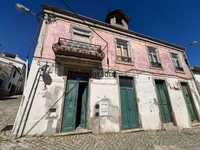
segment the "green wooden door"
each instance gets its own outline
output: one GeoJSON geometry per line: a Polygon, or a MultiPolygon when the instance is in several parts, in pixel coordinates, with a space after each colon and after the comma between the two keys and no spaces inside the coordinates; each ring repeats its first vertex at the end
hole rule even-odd
{"type": "Polygon", "coordinates": [[[81,125],[80,126],[84,128],[86,128],[87,120],[87,106],[88,92],[88,83],[85,83],[84,86],[84,90],[82,96],[82,100],[81,115],[81,125]]]}
{"type": "Polygon", "coordinates": [[[66,87],[67,89],[65,96],[64,103],[63,117],[62,124],[62,132],[66,132],[71,131],[75,129],[76,117],[76,112],[77,102],[78,94],[79,82],[75,80],[68,80],[67,83],[66,87]]]}
{"type": "Polygon", "coordinates": [[[156,80],[155,82],[156,84],[157,94],[159,101],[159,105],[161,117],[163,123],[173,122],[171,121],[173,121],[172,117],[172,113],[171,106],[169,100],[169,98],[166,85],[164,81],[160,80],[156,80]]]}
{"type": "Polygon", "coordinates": [[[194,103],[192,95],[189,87],[187,83],[181,83],[182,89],[183,94],[186,102],[187,107],[191,120],[191,121],[198,120],[197,113],[194,103]]]}
{"type": "Polygon", "coordinates": [[[120,90],[121,102],[122,124],[122,129],[126,129],[137,128],[139,127],[139,120],[137,108],[136,96],[133,84],[133,80],[132,78],[124,77],[120,77],[120,90]]]}

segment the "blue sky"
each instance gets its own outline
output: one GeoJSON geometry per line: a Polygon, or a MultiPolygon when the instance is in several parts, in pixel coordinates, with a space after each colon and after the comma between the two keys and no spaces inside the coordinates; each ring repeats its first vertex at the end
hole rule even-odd
{"type": "MultiPolygon", "coordinates": [[[[110,10],[118,8],[123,9],[131,18],[129,28],[134,31],[138,32],[155,37],[156,38],[180,45],[184,47],[188,48],[188,53],[190,61],[192,65],[200,65],[200,44],[193,47],[188,46],[192,41],[196,40],[200,40],[200,0],[169,0],[165,1],[161,0],[96,0],[65,0],[72,8],[81,14],[87,16],[103,21],[104,21],[106,13],[110,10]]],[[[62,0],[0,0],[0,12],[1,16],[0,27],[0,50],[4,49],[3,50],[19,54],[24,59],[29,49],[33,53],[34,49],[34,33],[37,31],[38,25],[37,21],[35,17],[30,15],[21,13],[15,9],[15,3],[21,3],[32,9],[35,12],[39,12],[42,4],[47,4],[55,6],[62,8],[67,9],[64,4],[62,0]]]]}

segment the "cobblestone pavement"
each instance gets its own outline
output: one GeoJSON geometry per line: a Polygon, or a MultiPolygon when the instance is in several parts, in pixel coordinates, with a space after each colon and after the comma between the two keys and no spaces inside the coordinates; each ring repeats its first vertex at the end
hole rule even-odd
{"type": "Polygon", "coordinates": [[[109,134],[102,134],[98,135],[90,134],[74,135],[50,137],[41,137],[23,138],[16,140],[9,139],[3,138],[0,143],[0,149],[19,150],[27,150],[31,149],[38,150],[95,150],[93,149],[102,150],[200,150],[200,128],[195,128],[191,129],[187,129],[180,131],[152,131],[146,132],[148,131],[136,132],[127,133],[109,134]]]}
{"type": "MultiPolygon", "coordinates": [[[[1,133],[0,136],[0,150],[31,150],[29,149],[38,150],[96,150],[94,149],[101,150],[200,150],[200,126],[199,128],[185,129],[180,131],[176,130],[170,131],[151,131],[131,132],[127,133],[105,134],[101,134],[97,135],[93,134],[71,135],[66,136],[36,137],[29,137],[17,139],[13,139],[1,133]]],[[[13,124],[14,119],[19,105],[19,98],[14,100],[8,100],[0,101],[0,128],[7,124],[13,124]]]]}
{"type": "Polygon", "coordinates": [[[0,130],[7,125],[12,125],[14,122],[18,109],[18,108],[20,104],[20,96],[13,96],[12,98],[10,97],[11,98],[0,99],[0,130]]]}

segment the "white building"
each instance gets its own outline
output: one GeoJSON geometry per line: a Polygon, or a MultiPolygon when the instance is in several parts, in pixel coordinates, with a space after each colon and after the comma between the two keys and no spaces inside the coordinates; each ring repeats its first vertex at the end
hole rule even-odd
{"type": "Polygon", "coordinates": [[[17,94],[21,94],[23,92],[25,77],[26,66],[25,65],[25,61],[18,57],[17,55],[8,53],[1,53],[0,56],[0,97],[5,96],[17,94]]]}
{"type": "Polygon", "coordinates": [[[195,66],[190,69],[192,70],[195,80],[199,93],[200,93],[200,67],[197,67],[195,66]]]}

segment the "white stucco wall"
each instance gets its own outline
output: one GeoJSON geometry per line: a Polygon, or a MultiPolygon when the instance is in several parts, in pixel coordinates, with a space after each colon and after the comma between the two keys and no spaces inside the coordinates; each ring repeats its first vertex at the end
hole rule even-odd
{"type": "Polygon", "coordinates": [[[29,101],[28,98],[28,96],[30,92],[34,82],[34,79],[36,75],[37,71],[39,68],[39,66],[35,60],[33,60],[31,66],[28,79],[27,81],[27,85],[24,91],[23,90],[23,95],[19,108],[14,124],[13,130],[13,134],[18,136],[19,135],[21,134],[22,129],[22,125],[25,121],[21,118],[23,118],[22,116],[26,114],[25,109],[25,108],[29,101]]]}
{"type": "Polygon", "coordinates": [[[21,133],[23,126],[24,122],[25,124],[25,128],[23,134],[36,135],[47,134],[51,134],[56,132],[56,130],[57,124],[60,119],[61,109],[61,104],[63,100],[64,94],[64,85],[65,77],[62,76],[58,76],[55,72],[55,64],[53,63],[47,63],[50,67],[49,74],[52,80],[50,84],[45,86],[42,76],[38,77],[35,82],[36,83],[34,87],[32,88],[35,77],[36,77],[37,71],[41,66],[45,64],[46,63],[41,63],[40,65],[34,60],[33,60],[28,80],[26,89],[24,92],[24,100],[22,100],[15,122],[15,127],[14,125],[13,133],[16,134],[19,127],[19,135],[21,133]],[[26,117],[23,117],[21,125],[20,124],[21,118],[23,113],[26,115],[28,114],[28,109],[31,108],[26,122],[26,117]],[[51,108],[55,108],[57,112],[49,112],[50,107],[51,108]],[[30,97],[29,96],[32,89],[32,93],[30,97]],[[33,101],[32,106],[31,103],[32,99],[33,101]],[[25,114],[24,112],[26,109],[25,114]],[[27,107],[27,109],[24,108],[27,107]],[[35,93],[33,92],[36,91],[35,93]],[[38,81],[38,85],[37,84],[38,81]]]}
{"type": "MultiPolygon", "coordinates": [[[[119,93],[119,89],[118,84],[116,79],[99,79],[101,80],[95,79],[91,79],[90,82],[90,90],[89,105],[90,111],[89,115],[90,123],[90,128],[91,128],[96,131],[93,132],[116,132],[120,130],[120,124],[119,126],[120,118],[120,112],[119,93]],[[108,102],[108,109],[104,111],[108,111],[107,114],[108,115],[102,116],[101,115],[95,117],[95,113],[96,109],[95,108],[95,104],[97,104],[101,103],[101,101],[105,101],[104,100],[108,102]]],[[[100,108],[98,109],[101,109],[101,104],[100,104],[100,108]]]]}
{"type": "Polygon", "coordinates": [[[180,80],[179,80],[175,78],[167,78],[167,87],[169,95],[171,105],[173,113],[173,116],[178,127],[181,128],[186,128],[191,126],[191,124],[187,108],[185,101],[180,84],[180,80]]]}
{"type": "Polygon", "coordinates": [[[160,120],[159,111],[155,89],[153,83],[152,76],[148,75],[136,75],[135,80],[135,84],[137,97],[139,113],[141,121],[142,127],[144,129],[159,129],[161,128],[161,124],[160,120]]]}
{"type": "Polygon", "coordinates": [[[138,105],[138,106],[142,128],[146,130],[147,129],[158,129],[162,128],[162,123],[160,118],[159,105],[159,101],[156,92],[156,88],[154,83],[154,79],[156,79],[165,80],[168,91],[170,101],[172,109],[172,113],[175,123],[178,128],[187,128],[192,126],[185,101],[180,84],[180,82],[188,82],[194,100],[195,106],[199,115],[200,110],[199,105],[200,107],[200,103],[199,101],[200,99],[196,88],[194,84],[194,81],[192,80],[179,79],[174,77],[166,77],[147,75],[143,75],[139,74],[141,75],[135,75],[135,83],[138,105]]]}
{"type": "MultiPolygon", "coordinates": [[[[38,68],[46,63],[38,63],[37,61],[33,60],[28,80],[26,89],[24,92],[25,97],[22,101],[20,107],[14,126],[13,133],[16,134],[26,104],[28,103],[27,109],[31,107],[27,122],[23,118],[22,124],[26,123],[24,134],[35,135],[48,134],[52,134],[60,131],[60,125],[62,118],[62,106],[64,98],[66,75],[60,74],[57,72],[62,72],[63,67],[55,67],[55,63],[47,63],[50,67],[49,73],[51,77],[52,81],[50,85],[45,86],[43,79],[40,76],[40,80],[36,89],[35,97],[31,96],[28,100],[28,96],[32,88],[32,87],[38,68]],[[55,108],[57,112],[49,112],[49,108],[55,108]],[[33,105],[29,104],[33,98],[33,105]]],[[[183,94],[181,89],[180,82],[186,82],[189,84],[196,108],[199,116],[200,116],[200,101],[198,93],[193,80],[187,80],[174,77],[162,76],[154,76],[150,74],[133,74],[128,75],[134,77],[136,94],[141,128],[145,130],[157,129],[161,129],[163,125],[160,120],[159,103],[156,92],[156,89],[154,81],[156,79],[165,80],[167,87],[171,104],[173,117],[178,128],[187,128],[192,126],[183,94]]],[[[119,132],[121,124],[121,115],[120,94],[118,80],[117,78],[103,78],[101,79],[90,79],[89,82],[88,116],[88,128],[97,133],[112,132],[119,132]],[[99,104],[100,108],[96,110],[95,105],[99,104]],[[96,112],[99,112],[99,116],[95,116],[96,112]]],[[[22,130],[23,126],[21,125],[19,129],[19,134],[22,130]]],[[[27,116],[28,111],[24,112],[27,116]]]]}

